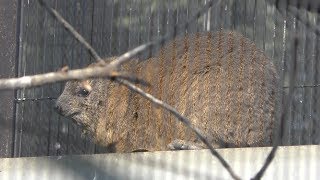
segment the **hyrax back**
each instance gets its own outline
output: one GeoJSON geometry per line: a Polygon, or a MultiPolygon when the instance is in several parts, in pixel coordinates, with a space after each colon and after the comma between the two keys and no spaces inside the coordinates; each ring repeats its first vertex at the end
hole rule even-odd
{"type": "MultiPolygon", "coordinates": [[[[191,120],[193,124],[202,130],[215,147],[267,146],[271,144],[276,98],[276,90],[278,79],[274,66],[267,56],[249,40],[236,32],[228,31],[200,33],[177,38],[165,45],[156,56],[144,61],[134,60],[124,66],[123,69],[143,78],[152,84],[149,88],[141,87],[156,97],[173,106],[180,112],[191,120]]],[[[142,97],[130,91],[125,87],[105,79],[87,80],[93,90],[89,93],[84,91],[81,83],[76,81],[67,83],[63,92],[57,101],[57,105],[63,115],[68,116],[84,126],[84,129],[92,133],[96,142],[106,147],[113,147],[112,152],[129,152],[140,149],[153,150],[166,150],[168,145],[177,139],[195,143],[199,142],[196,136],[173,116],[166,111],[153,105],[142,97]]]]}

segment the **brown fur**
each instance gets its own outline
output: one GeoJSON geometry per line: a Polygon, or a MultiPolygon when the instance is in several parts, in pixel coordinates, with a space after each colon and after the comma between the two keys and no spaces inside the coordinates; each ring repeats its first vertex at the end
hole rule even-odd
{"type": "MultiPolygon", "coordinates": [[[[122,67],[149,82],[152,86],[143,89],[160,99],[175,107],[180,112],[191,120],[193,124],[200,128],[215,147],[266,146],[272,144],[272,131],[274,123],[274,116],[276,96],[276,89],[278,82],[277,74],[273,65],[266,55],[249,40],[240,34],[230,31],[199,33],[178,38],[166,44],[156,56],[144,61],[134,60],[122,67]]],[[[107,147],[114,145],[114,152],[129,152],[140,149],[155,150],[167,150],[167,145],[177,139],[181,139],[190,142],[199,143],[198,138],[172,115],[124,87],[105,79],[97,79],[88,81],[92,88],[92,92],[86,97],[77,96],[82,84],[78,82],[68,82],[63,92],[57,101],[57,105],[63,115],[71,117],[92,134],[96,142],[107,147]]]]}

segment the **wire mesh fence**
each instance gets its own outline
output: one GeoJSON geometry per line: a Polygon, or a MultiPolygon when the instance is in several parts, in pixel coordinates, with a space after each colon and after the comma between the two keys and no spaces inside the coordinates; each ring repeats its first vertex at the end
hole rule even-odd
{"type": "MultiPolygon", "coordinates": [[[[237,31],[249,39],[269,57],[274,65],[280,80],[275,115],[276,121],[274,130],[281,128],[281,145],[296,145],[319,144],[320,140],[319,121],[320,102],[316,99],[320,96],[319,84],[318,37],[319,31],[317,6],[313,2],[285,1],[230,0],[226,1],[218,1],[186,26],[182,31],[188,34],[193,34],[197,32],[215,32],[222,29],[237,31]]],[[[176,34],[175,26],[187,22],[204,6],[211,2],[206,0],[201,1],[185,0],[172,1],[144,0],[115,0],[105,1],[101,0],[89,1],[82,0],[68,1],[51,0],[47,3],[59,12],[96,50],[103,57],[118,56],[137,46],[159,38],[169,33],[176,34]]],[[[106,147],[98,143],[94,143],[92,138],[83,134],[82,129],[71,121],[57,114],[54,110],[55,100],[61,93],[63,89],[63,83],[58,83],[27,89],[17,90],[15,100],[13,148],[14,157],[77,154],[88,154],[106,152],[106,147]]],[[[79,43],[36,1],[26,1],[22,0],[20,9],[21,17],[19,24],[20,28],[19,56],[16,62],[17,77],[55,71],[67,64],[71,69],[83,67],[95,61],[87,50],[79,43]]],[[[161,99],[172,105],[181,100],[178,96],[174,97],[171,92],[172,82],[168,79],[163,83],[161,99]]],[[[165,41],[139,54],[137,58],[144,60],[155,56],[165,41]]],[[[166,62],[168,64],[155,64],[154,69],[155,74],[162,72],[171,73],[180,68],[175,69],[173,64],[166,62]]],[[[139,112],[139,116],[148,116],[153,117],[157,112],[151,109],[146,112],[139,112]]],[[[250,63],[244,66],[244,78],[250,75],[250,63]]],[[[161,112],[164,119],[172,119],[170,113],[161,112]]],[[[152,76],[142,71],[141,76],[147,79],[152,76]]],[[[190,51],[197,51],[197,45],[193,44],[190,51]]],[[[165,54],[165,59],[174,59],[170,54],[165,54]]],[[[209,82],[203,82],[203,87],[208,83],[217,83],[213,80],[209,82]]],[[[238,107],[240,109],[247,108],[244,103],[238,107]]],[[[178,43],[176,50],[185,45],[178,43]]],[[[157,76],[149,81],[158,82],[157,76]]],[[[227,101],[228,96],[224,96],[221,101],[227,101]]],[[[158,89],[153,89],[150,93],[157,93],[158,89]]],[[[228,79],[221,79],[226,85],[228,79]]],[[[210,112],[208,118],[215,116],[210,112]]],[[[190,60],[191,66],[197,65],[190,60]]],[[[235,62],[241,68],[241,62],[235,62]]]]}

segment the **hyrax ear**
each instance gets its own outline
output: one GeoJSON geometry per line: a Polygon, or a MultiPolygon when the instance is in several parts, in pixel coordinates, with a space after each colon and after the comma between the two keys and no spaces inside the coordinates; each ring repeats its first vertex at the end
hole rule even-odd
{"type": "Polygon", "coordinates": [[[90,80],[83,80],[80,85],[81,87],[82,88],[89,92],[93,91],[92,90],[92,87],[90,83],[90,80]]]}

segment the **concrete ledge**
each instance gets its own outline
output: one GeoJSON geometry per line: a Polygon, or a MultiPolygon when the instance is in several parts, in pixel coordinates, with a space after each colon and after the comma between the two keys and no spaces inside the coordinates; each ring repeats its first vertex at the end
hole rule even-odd
{"type": "MultiPolygon", "coordinates": [[[[231,179],[229,175],[226,171],[215,158],[211,156],[208,150],[197,150],[195,151],[155,152],[151,153],[109,154],[89,155],[82,155],[51,157],[17,158],[8,158],[0,159],[0,179],[16,180],[19,179],[39,179],[43,180],[50,179],[64,179],[73,180],[90,179],[94,180],[103,179],[147,179],[145,180],[154,179],[179,179],[183,180],[188,179],[231,179]]],[[[318,179],[320,176],[320,146],[315,145],[309,146],[299,146],[283,147],[279,148],[275,159],[265,174],[264,179],[318,179]]],[[[218,150],[240,176],[244,179],[250,179],[264,163],[265,159],[271,148],[266,147],[262,148],[250,148],[222,149],[218,150]]]]}

